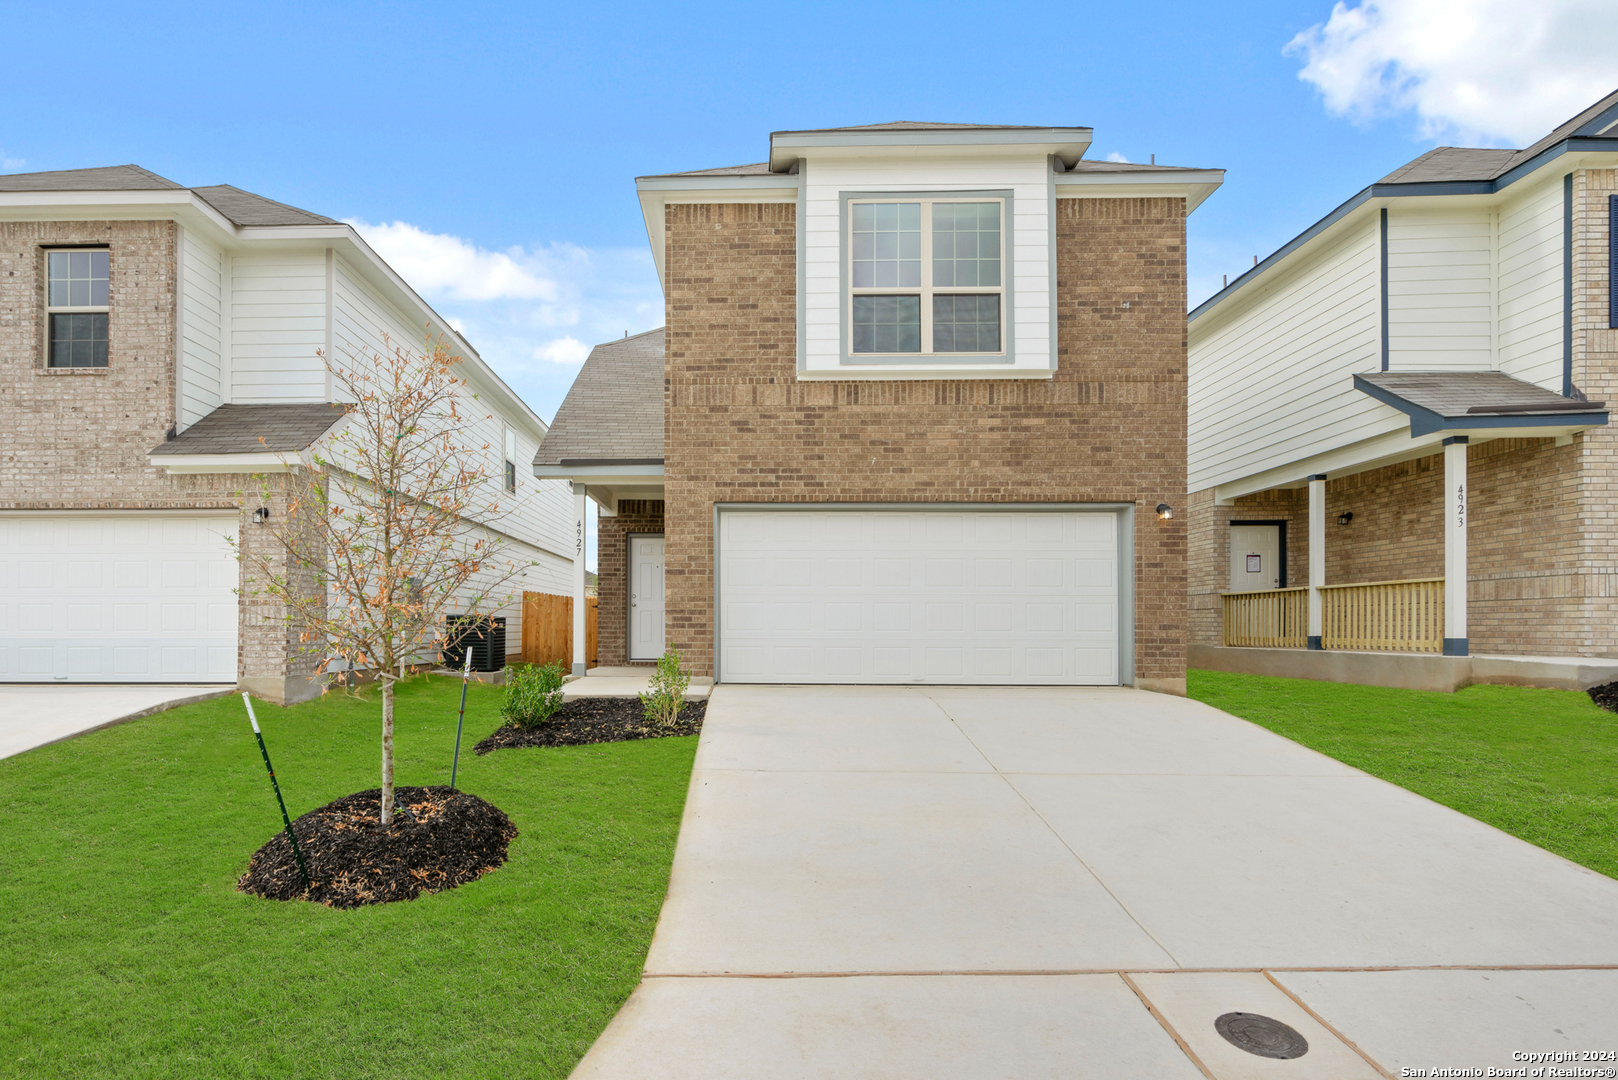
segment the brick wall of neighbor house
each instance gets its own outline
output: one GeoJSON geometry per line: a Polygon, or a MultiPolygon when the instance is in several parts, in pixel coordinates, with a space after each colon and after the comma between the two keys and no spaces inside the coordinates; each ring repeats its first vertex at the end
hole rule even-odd
{"type": "MultiPolygon", "coordinates": [[[[107,221],[99,222],[0,222],[0,431],[0,508],[105,510],[230,509],[239,515],[241,537],[250,544],[259,535],[247,517],[260,502],[248,476],[227,474],[171,475],[147,463],[146,450],[164,441],[175,420],[175,224],[169,221],[107,221]],[[44,356],[45,248],[73,244],[106,244],[109,248],[109,361],[106,369],[47,369],[44,356]]],[[[244,581],[237,668],[244,682],[275,698],[274,680],[308,675],[311,659],[295,655],[278,608],[266,599],[248,599],[244,581]]]]}
{"type": "Polygon", "coordinates": [[[1141,684],[1184,692],[1186,606],[1186,513],[1163,522],[1152,511],[1159,502],[1185,506],[1185,207],[1181,199],[1064,199],[1057,202],[1059,366],[1052,380],[800,382],[795,379],[795,207],[789,204],[667,206],[665,213],[667,322],[666,396],[666,570],[669,638],[699,675],[712,673],[712,506],[717,501],[963,501],[1135,502],[1136,506],[1136,668],[1141,684]]]}
{"type": "MultiPolygon", "coordinates": [[[[1618,630],[1607,615],[1604,597],[1617,584],[1606,574],[1583,564],[1580,507],[1586,485],[1579,476],[1582,436],[1572,446],[1557,447],[1552,439],[1495,440],[1469,447],[1469,636],[1473,653],[1530,654],[1599,654],[1618,650],[1618,630]]],[[[1326,582],[1336,584],[1443,576],[1444,556],[1441,530],[1443,457],[1436,455],[1327,481],[1326,494],[1326,582]],[[1355,515],[1347,526],[1336,522],[1345,511],[1355,515]]],[[[1288,521],[1288,583],[1307,582],[1307,490],[1297,489],[1245,497],[1232,507],[1214,507],[1211,489],[1193,495],[1193,642],[1218,645],[1221,639],[1219,591],[1228,588],[1228,522],[1233,519],[1283,518],[1288,521]]]]}
{"type": "Polygon", "coordinates": [[[660,500],[620,500],[616,517],[599,517],[598,546],[598,663],[602,665],[621,665],[627,663],[628,564],[629,537],[634,534],[655,534],[664,532],[664,502],[660,500]]]}

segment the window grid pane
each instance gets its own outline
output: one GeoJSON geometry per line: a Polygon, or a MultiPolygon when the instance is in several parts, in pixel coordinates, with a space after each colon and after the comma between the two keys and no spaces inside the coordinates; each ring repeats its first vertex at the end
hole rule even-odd
{"type": "Polygon", "coordinates": [[[50,319],[49,365],[53,367],[106,367],[108,362],[107,329],[107,313],[74,313],[70,314],[51,314],[50,319]]]}
{"type": "Polygon", "coordinates": [[[1000,297],[996,295],[969,295],[952,294],[933,296],[933,349],[935,353],[992,353],[1000,351],[1000,297]]]}
{"type": "Polygon", "coordinates": [[[1000,203],[935,203],[932,208],[933,266],[933,287],[998,287],[1001,282],[1000,234],[1000,203]]]}
{"type": "Polygon", "coordinates": [[[853,353],[918,353],[921,349],[921,298],[917,296],[854,296],[853,301],[853,353]]]}
{"type": "Polygon", "coordinates": [[[921,283],[921,203],[857,203],[852,206],[852,282],[855,288],[919,287],[921,283]]]}
{"type": "Polygon", "coordinates": [[[109,252],[101,249],[72,251],[53,251],[48,253],[48,302],[51,307],[80,307],[109,306],[109,252]]]}

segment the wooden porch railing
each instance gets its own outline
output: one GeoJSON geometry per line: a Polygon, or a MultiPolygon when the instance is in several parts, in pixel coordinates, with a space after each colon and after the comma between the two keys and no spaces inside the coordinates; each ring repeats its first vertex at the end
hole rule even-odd
{"type": "Polygon", "coordinates": [[[1431,653],[1441,653],[1443,636],[1444,578],[1428,578],[1326,586],[1322,587],[1323,624],[1321,645],[1327,649],[1431,653]]]}
{"type": "MultiPolygon", "coordinates": [[[[525,591],[523,597],[522,642],[522,661],[537,665],[560,660],[566,668],[572,661],[572,597],[525,591]]],[[[598,651],[598,597],[586,597],[586,666],[596,666],[598,651]]]]}
{"type": "Polygon", "coordinates": [[[1285,648],[1303,648],[1307,645],[1308,590],[1305,586],[1223,594],[1223,644],[1230,646],[1285,648]]]}

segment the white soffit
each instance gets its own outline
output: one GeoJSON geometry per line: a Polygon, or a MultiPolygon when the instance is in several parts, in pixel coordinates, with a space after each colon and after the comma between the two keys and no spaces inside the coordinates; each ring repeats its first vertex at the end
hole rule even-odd
{"type": "Polygon", "coordinates": [[[1145,198],[1185,197],[1188,214],[1199,206],[1223,183],[1224,170],[1197,170],[1159,173],[1095,174],[1058,174],[1055,178],[1056,197],[1061,198],[1145,198]]]}

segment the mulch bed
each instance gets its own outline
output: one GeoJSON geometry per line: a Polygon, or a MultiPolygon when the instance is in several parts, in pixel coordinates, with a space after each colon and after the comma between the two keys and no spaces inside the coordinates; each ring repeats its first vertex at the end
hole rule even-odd
{"type": "Polygon", "coordinates": [[[564,747],[659,737],[696,735],[700,732],[707,702],[703,700],[684,704],[671,730],[653,730],[648,727],[639,698],[580,698],[563,704],[545,725],[527,728],[508,723],[475,745],[475,754],[482,755],[498,749],[530,747],[564,747]]]}
{"type": "Polygon", "coordinates": [[[1587,692],[1596,705],[1608,711],[1618,712],[1618,681],[1589,688],[1587,692]]]}
{"type": "Polygon", "coordinates": [[[392,825],[385,829],[380,826],[380,788],[343,797],[294,820],[293,827],[312,885],[306,892],[284,828],[254,853],[246,873],[238,881],[238,890],[276,900],[305,899],[339,909],[410,899],[462,885],[501,865],[518,830],[502,811],[481,799],[444,785],[428,787],[395,787],[397,808],[392,825]]]}

